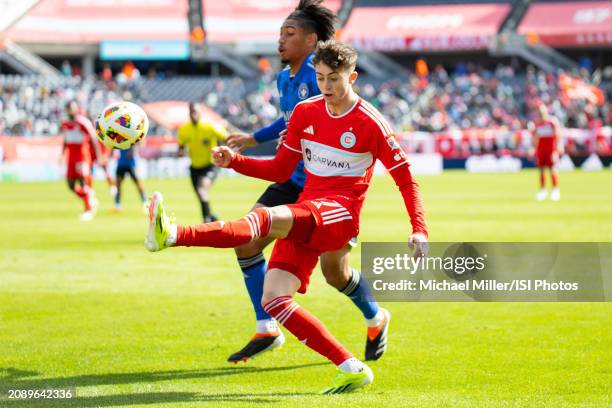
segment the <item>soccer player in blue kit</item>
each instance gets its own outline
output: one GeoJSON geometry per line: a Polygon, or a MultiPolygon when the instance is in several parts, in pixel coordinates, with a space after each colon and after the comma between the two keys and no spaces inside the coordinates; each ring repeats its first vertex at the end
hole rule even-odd
{"type": "Polygon", "coordinates": [[[121,211],[121,185],[126,175],[130,176],[134,182],[138,190],[141,201],[144,209],[147,210],[146,201],[146,194],[142,182],[138,176],[136,170],[136,147],[134,146],[124,150],[119,150],[119,157],[117,162],[116,175],[116,183],[117,191],[114,198],[114,211],[121,211]]]}
{"type": "MultiPolygon", "coordinates": [[[[231,134],[227,140],[228,147],[237,150],[279,138],[279,134],[285,130],[294,107],[300,102],[320,93],[312,60],[318,42],[332,39],[335,33],[335,14],[321,5],[322,0],[300,0],[299,5],[285,20],[280,30],[278,50],[282,62],[287,65],[277,76],[277,86],[280,96],[280,108],[283,116],[271,124],[251,134],[237,133],[231,134]]],[[[390,314],[373,300],[368,284],[358,271],[349,266],[350,251],[353,241],[338,251],[323,253],[320,258],[321,269],[328,283],[349,297],[362,313],[367,325],[365,360],[378,360],[386,351],[390,314]]],[[[272,242],[273,238],[267,237],[258,239],[235,249],[238,260],[256,316],[256,332],[244,348],[228,357],[229,362],[245,361],[259,354],[280,346],[286,341],[275,320],[262,308],[261,301],[267,264],[262,250],[272,242]]],[[[302,191],[306,178],[301,160],[289,180],[269,186],[252,208],[271,207],[295,203],[302,191]]]]}

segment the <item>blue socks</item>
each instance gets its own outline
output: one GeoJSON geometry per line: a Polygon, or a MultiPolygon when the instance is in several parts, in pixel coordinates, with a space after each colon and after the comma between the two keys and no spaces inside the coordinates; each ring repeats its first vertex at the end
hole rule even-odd
{"type": "Polygon", "coordinates": [[[249,258],[238,259],[239,264],[242,271],[244,279],[255,313],[257,320],[271,319],[270,315],[264,311],[261,301],[263,294],[263,287],[266,268],[266,262],[263,253],[258,254],[249,258]]]}
{"type": "Polygon", "coordinates": [[[371,319],[375,317],[379,311],[379,307],[371,292],[367,282],[356,269],[351,269],[351,277],[346,287],[340,291],[349,297],[352,301],[361,311],[365,319],[371,319]]]}
{"type": "MultiPolygon", "coordinates": [[[[243,273],[244,280],[255,312],[256,320],[261,320],[272,319],[271,315],[265,312],[261,304],[261,300],[263,295],[263,286],[266,269],[266,262],[263,253],[258,254],[249,258],[238,259],[239,264],[243,273]]],[[[371,292],[367,282],[356,269],[351,269],[351,277],[346,287],[340,291],[349,297],[354,304],[359,308],[365,319],[373,319],[379,311],[379,307],[371,292]]]]}

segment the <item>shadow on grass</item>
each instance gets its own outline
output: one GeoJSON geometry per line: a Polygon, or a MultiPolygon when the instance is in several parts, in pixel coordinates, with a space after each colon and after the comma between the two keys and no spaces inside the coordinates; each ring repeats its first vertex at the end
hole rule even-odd
{"type": "Polygon", "coordinates": [[[173,403],[196,402],[223,402],[266,403],[268,404],[280,402],[281,398],[285,398],[295,396],[308,396],[313,394],[303,393],[241,393],[207,394],[184,392],[155,392],[149,393],[120,394],[86,397],[76,397],[71,399],[59,400],[0,400],[0,404],[3,408],[22,407],[90,407],[123,406],[143,405],[173,403]]]}
{"type": "Polygon", "coordinates": [[[267,393],[251,394],[247,393],[229,394],[206,394],[183,392],[166,392],[123,394],[86,397],[79,397],[78,387],[141,383],[151,383],[155,382],[217,377],[292,370],[327,365],[326,362],[277,367],[262,368],[252,367],[221,367],[204,369],[124,373],[92,374],[65,377],[45,378],[27,378],[39,375],[39,373],[11,368],[0,368],[0,407],[39,406],[86,407],[120,405],[154,404],[158,403],[179,402],[239,401],[254,403],[271,403],[279,401],[276,397],[286,396],[311,395],[287,393],[275,394],[267,393]],[[25,390],[62,389],[76,388],[77,397],[65,400],[7,400],[8,390],[14,389],[25,390]]]}

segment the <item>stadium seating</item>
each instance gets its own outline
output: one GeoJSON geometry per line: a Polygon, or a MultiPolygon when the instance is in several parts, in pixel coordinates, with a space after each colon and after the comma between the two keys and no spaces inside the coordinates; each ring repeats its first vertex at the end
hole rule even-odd
{"type": "MultiPolygon", "coordinates": [[[[540,101],[550,106],[551,111],[564,125],[576,128],[609,125],[612,119],[610,102],[600,105],[582,100],[568,100],[564,104],[558,76],[533,69],[515,71],[512,67],[501,65],[494,69],[486,69],[471,65],[458,64],[452,73],[440,66],[433,67],[426,78],[419,78],[416,74],[407,72],[405,77],[382,81],[362,75],[358,81],[361,95],[381,109],[397,131],[443,131],[451,129],[496,128],[518,129],[525,128],[527,121],[533,118],[533,109],[540,101]]],[[[56,134],[63,114],[63,107],[68,100],[77,99],[93,117],[109,102],[119,99],[132,99],[139,103],[164,100],[203,101],[236,127],[250,132],[274,120],[278,115],[275,82],[271,79],[256,81],[246,81],[236,77],[215,78],[209,77],[180,77],[165,79],[141,79],[136,83],[118,85],[114,82],[106,83],[96,79],[62,78],[51,80],[40,76],[0,76],[0,103],[3,113],[0,123],[0,133],[26,136],[56,134]]],[[[584,74],[587,81],[594,82],[609,92],[612,88],[612,71],[608,70],[590,75],[584,74]]],[[[152,125],[151,134],[168,134],[169,130],[152,125]]]]}

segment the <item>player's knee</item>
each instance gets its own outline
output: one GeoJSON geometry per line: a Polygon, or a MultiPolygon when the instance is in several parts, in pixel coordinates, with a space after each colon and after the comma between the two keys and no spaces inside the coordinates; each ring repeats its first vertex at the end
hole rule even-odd
{"type": "Polygon", "coordinates": [[[235,250],[236,255],[238,259],[248,258],[252,257],[258,254],[263,250],[265,246],[258,240],[256,240],[244,245],[239,247],[236,247],[235,250]]]}
{"type": "Polygon", "coordinates": [[[335,288],[340,290],[347,286],[350,276],[349,270],[338,265],[324,264],[322,262],[321,266],[323,274],[327,283],[335,288]]]}
{"type": "Polygon", "coordinates": [[[285,296],[287,295],[281,292],[271,291],[267,291],[265,290],[262,296],[261,303],[262,307],[265,309],[267,305],[275,299],[279,297],[285,296]]]}
{"type": "Polygon", "coordinates": [[[264,309],[266,306],[266,305],[279,296],[275,296],[274,292],[264,291],[264,292],[262,295],[261,301],[261,305],[264,309]]]}

